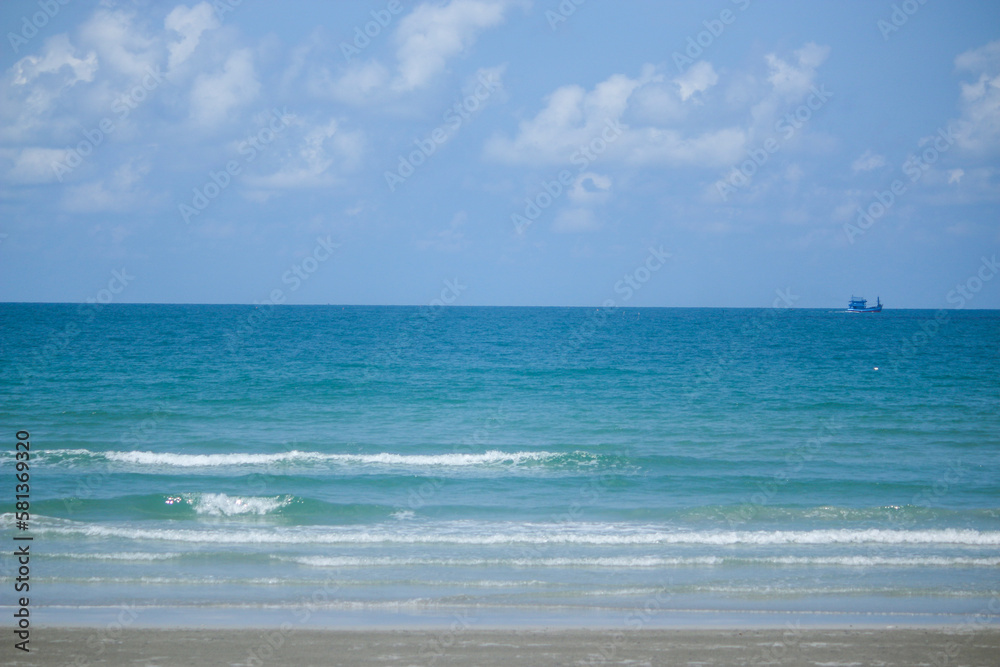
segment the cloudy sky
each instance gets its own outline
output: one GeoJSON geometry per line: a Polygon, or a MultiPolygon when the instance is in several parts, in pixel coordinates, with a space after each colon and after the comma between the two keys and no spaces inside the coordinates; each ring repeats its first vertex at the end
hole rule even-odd
{"type": "Polygon", "coordinates": [[[162,1],[7,0],[0,5],[0,300],[219,303],[426,304],[437,298],[469,305],[767,306],[783,295],[798,307],[842,307],[853,293],[900,308],[1000,308],[1000,280],[992,263],[1000,248],[1000,2],[940,0],[806,2],[747,0],[699,2],[580,0],[378,0],[362,2],[231,0],[184,4],[162,1]]]}

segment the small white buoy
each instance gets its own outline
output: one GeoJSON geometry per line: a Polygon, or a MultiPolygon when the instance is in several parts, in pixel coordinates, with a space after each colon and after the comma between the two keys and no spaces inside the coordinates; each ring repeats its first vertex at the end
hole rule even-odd
{"type": "Polygon", "coordinates": [[[874,367],[874,371],[875,369],[876,371],[880,369],[878,367],[874,367]]]}

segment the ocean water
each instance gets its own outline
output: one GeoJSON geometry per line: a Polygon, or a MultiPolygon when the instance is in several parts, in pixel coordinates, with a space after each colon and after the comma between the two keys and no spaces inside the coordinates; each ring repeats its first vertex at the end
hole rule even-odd
{"type": "MultiPolygon", "coordinates": [[[[864,316],[835,310],[340,307],[0,304],[0,422],[4,438],[2,540],[31,535],[31,603],[37,621],[68,622],[135,609],[147,619],[225,623],[254,618],[310,624],[419,622],[452,618],[497,623],[622,622],[631,627],[695,620],[701,624],[764,618],[976,623],[1000,620],[1000,311],[891,311],[864,316]],[[15,433],[30,431],[30,525],[19,531],[13,514],[15,433]]],[[[4,548],[0,586],[12,591],[16,565],[4,548]]]]}

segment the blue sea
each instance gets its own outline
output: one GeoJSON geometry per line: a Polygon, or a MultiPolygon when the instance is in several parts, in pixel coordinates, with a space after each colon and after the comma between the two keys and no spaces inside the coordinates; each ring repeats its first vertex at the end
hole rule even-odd
{"type": "MultiPolygon", "coordinates": [[[[765,623],[998,623],[1000,603],[1000,311],[887,310],[877,315],[818,309],[714,309],[0,304],[0,420],[3,435],[2,540],[31,535],[30,597],[34,622],[72,624],[131,615],[140,624],[290,623],[308,625],[442,623],[657,626],[765,623]],[[14,523],[14,456],[17,431],[30,432],[30,522],[26,531],[14,523]]],[[[0,579],[8,612],[17,566],[5,546],[0,579]]]]}

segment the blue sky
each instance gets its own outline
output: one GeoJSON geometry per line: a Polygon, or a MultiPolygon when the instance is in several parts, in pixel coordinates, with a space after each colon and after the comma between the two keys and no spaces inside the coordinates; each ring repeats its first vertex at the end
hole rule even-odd
{"type": "Polygon", "coordinates": [[[769,306],[782,296],[795,307],[842,307],[853,293],[900,308],[1000,308],[1000,280],[993,262],[1000,248],[1000,6],[992,1],[695,2],[532,0],[297,2],[218,0],[212,3],[4,1],[0,96],[0,300],[215,303],[428,304],[436,299],[463,305],[769,306]]]}

